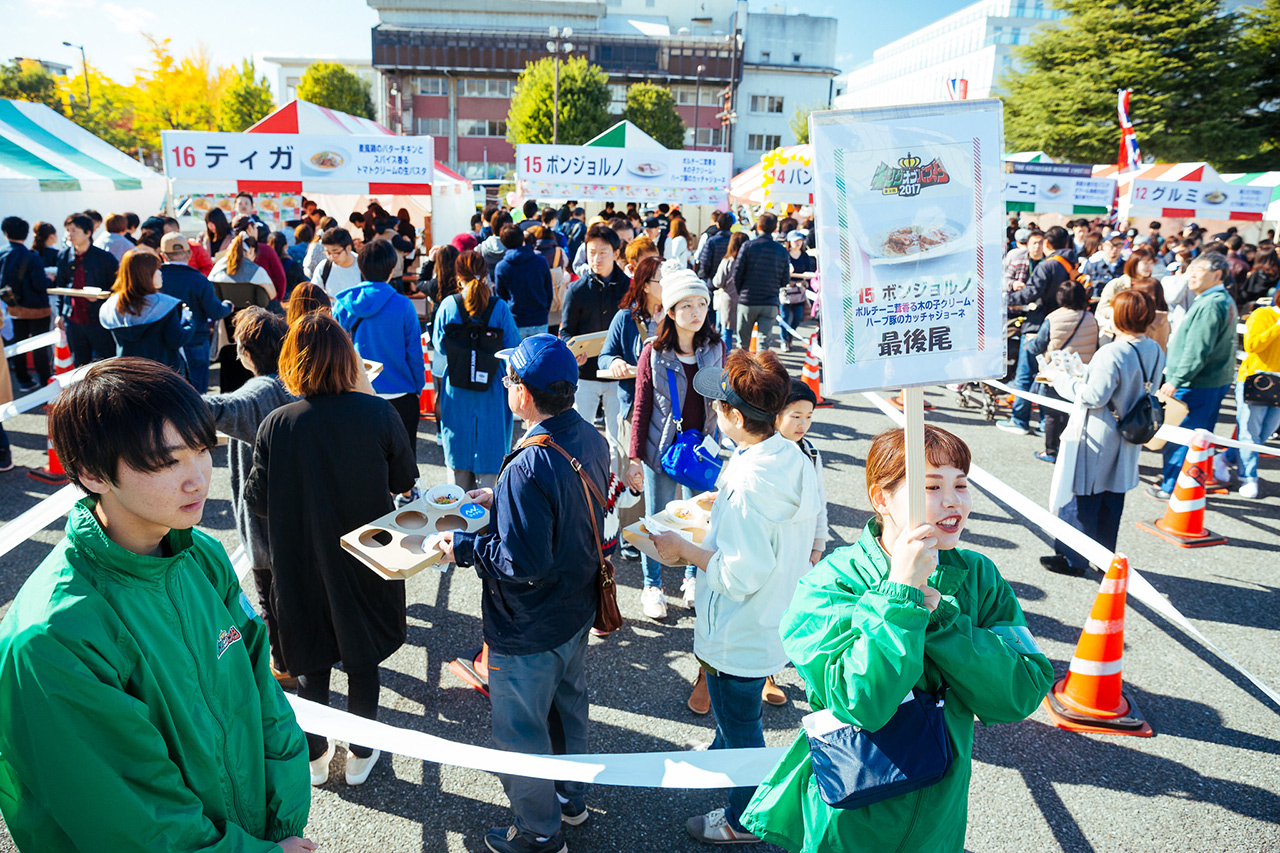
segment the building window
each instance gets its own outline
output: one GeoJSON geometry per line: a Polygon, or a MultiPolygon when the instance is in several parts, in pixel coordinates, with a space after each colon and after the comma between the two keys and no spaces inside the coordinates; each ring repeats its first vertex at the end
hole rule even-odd
{"type": "Polygon", "coordinates": [[[772,150],[780,147],[781,141],[781,136],[773,134],[749,134],[747,147],[749,151],[761,151],[772,150]]]}
{"type": "Polygon", "coordinates": [[[446,118],[420,118],[416,119],[417,134],[444,137],[449,137],[449,120],[446,118]]]}
{"type": "Polygon", "coordinates": [[[711,84],[707,84],[700,87],[692,86],[681,86],[674,89],[677,104],[687,106],[699,105],[705,107],[718,105],[717,93],[719,89],[711,84]]]}
{"type": "Polygon", "coordinates": [[[696,128],[697,135],[696,142],[694,136],[695,128],[686,128],[685,141],[685,147],[691,147],[696,146],[701,148],[712,147],[718,147],[722,145],[722,128],[696,128]]]}
{"type": "Polygon", "coordinates": [[[416,94],[423,96],[444,96],[448,94],[448,83],[447,78],[441,77],[415,77],[416,90],[416,94]]]}
{"type": "Polygon", "coordinates": [[[507,124],[506,120],[460,119],[457,123],[457,133],[459,137],[505,137],[507,133],[507,124]]]}
{"type": "Polygon", "coordinates": [[[752,95],[750,101],[750,111],[754,113],[771,113],[782,114],[784,109],[783,104],[784,100],[782,96],[752,95]]]}
{"type": "Polygon", "coordinates": [[[510,98],[512,93],[512,79],[502,79],[465,78],[459,81],[460,85],[459,95],[469,97],[493,97],[510,98]]]}
{"type": "Polygon", "coordinates": [[[770,51],[761,51],[761,63],[769,63],[770,61],[771,55],[770,51]]]}
{"type": "Polygon", "coordinates": [[[505,178],[514,171],[515,163],[509,162],[460,161],[456,170],[469,180],[499,180],[505,178]]]}
{"type": "Polygon", "coordinates": [[[797,64],[801,62],[801,53],[793,53],[793,63],[797,63],[797,64]]]}

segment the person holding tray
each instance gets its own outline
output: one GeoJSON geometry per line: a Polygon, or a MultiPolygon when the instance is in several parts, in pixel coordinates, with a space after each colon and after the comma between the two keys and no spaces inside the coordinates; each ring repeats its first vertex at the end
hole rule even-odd
{"type": "MultiPolygon", "coordinates": [[[[341,661],[348,680],[348,711],[370,719],[378,717],[379,663],[397,650],[406,639],[406,602],[403,581],[385,581],[341,548],[339,536],[392,511],[392,495],[410,491],[419,473],[401,419],[389,402],[375,395],[347,333],[331,316],[317,311],[301,318],[290,328],[279,355],[279,375],[289,393],[305,398],[273,410],[258,428],[251,471],[244,487],[244,500],[256,514],[266,517],[280,644],[291,675],[298,676],[298,696],[328,706],[331,667],[341,661]]],[[[324,737],[307,735],[312,785],[325,784],[335,748],[324,737]]],[[[351,743],[346,764],[347,785],[362,785],[381,753],[351,743]]]]}

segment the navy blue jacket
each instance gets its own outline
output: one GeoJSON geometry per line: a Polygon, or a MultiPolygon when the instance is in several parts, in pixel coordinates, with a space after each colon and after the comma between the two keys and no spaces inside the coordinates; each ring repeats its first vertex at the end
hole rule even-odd
{"type": "MultiPolygon", "coordinates": [[[[589,334],[607,331],[630,287],[631,281],[616,263],[608,279],[600,279],[595,273],[588,271],[586,276],[570,285],[564,298],[559,336],[566,340],[580,334],[589,334]]],[[[589,360],[579,368],[579,381],[614,381],[598,379],[596,365],[589,360]]]]}
{"type": "Polygon", "coordinates": [[[550,307],[553,297],[553,288],[549,265],[544,257],[528,245],[513,249],[508,249],[495,267],[494,275],[498,296],[511,303],[513,316],[517,327],[547,325],[550,307]]]}
{"type": "MultiPolygon", "coordinates": [[[[619,309],[610,323],[608,334],[597,362],[598,370],[609,370],[615,358],[621,358],[633,367],[637,366],[640,354],[647,336],[641,335],[631,311],[627,309],[619,309]]],[[[621,405],[621,411],[625,413],[630,411],[635,392],[635,379],[625,379],[618,382],[618,394],[621,405]]]]}
{"type": "Polygon", "coordinates": [[[790,283],[791,267],[788,251],[781,243],[774,241],[772,234],[764,234],[743,244],[739,250],[735,278],[740,305],[779,305],[779,289],[790,283]]]}
{"type": "MultiPolygon", "coordinates": [[[[531,447],[517,450],[506,458],[494,495],[490,524],[486,534],[454,533],[454,557],[460,567],[474,566],[485,587],[482,605],[484,639],[492,650],[509,655],[530,655],[562,645],[594,620],[598,601],[597,583],[598,555],[589,512],[594,513],[597,529],[603,531],[603,509],[593,501],[589,507],[580,477],[559,453],[549,448],[531,447]]],[[[604,437],[572,409],[535,425],[527,437],[546,433],[578,462],[604,496],[610,472],[609,451],[604,437]]]]}
{"type": "Polygon", "coordinates": [[[720,261],[725,257],[732,233],[728,231],[718,231],[708,237],[698,255],[695,267],[697,275],[706,281],[710,281],[718,269],[720,261]]]}
{"type": "Polygon", "coordinates": [[[1035,337],[1046,316],[1057,308],[1057,290],[1059,285],[1069,279],[1070,275],[1063,264],[1052,259],[1054,255],[1065,256],[1065,250],[1054,250],[1036,266],[1024,288],[1008,294],[1008,305],[1013,306],[1028,306],[1021,330],[1022,335],[1035,337]]]}
{"type": "Polygon", "coordinates": [[[233,309],[232,303],[218,300],[212,283],[201,273],[185,263],[167,262],[161,265],[161,292],[173,296],[188,306],[191,312],[191,338],[187,346],[195,346],[207,342],[210,332],[210,321],[218,321],[228,316],[233,309]]]}
{"type": "MultiPolygon", "coordinates": [[[[118,262],[111,253],[91,244],[81,260],[85,275],[84,287],[89,288],[97,288],[109,292],[113,286],[119,266],[118,262]]],[[[55,286],[61,288],[71,288],[74,283],[74,264],[76,257],[74,246],[66,246],[59,253],[55,286]]],[[[64,317],[71,317],[73,298],[59,295],[58,300],[57,314],[64,317]]],[[[102,305],[102,301],[90,299],[87,303],[93,322],[97,322],[102,305]]]]}
{"type": "Polygon", "coordinates": [[[12,287],[18,306],[31,309],[43,309],[48,307],[48,297],[46,291],[49,282],[44,273],[44,265],[42,257],[19,242],[4,240],[4,245],[0,247],[0,287],[12,287]]]}
{"type": "Polygon", "coordinates": [[[113,295],[104,302],[100,317],[102,326],[110,332],[115,340],[117,356],[133,356],[151,359],[167,365],[183,374],[184,358],[180,351],[190,343],[191,327],[182,314],[183,303],[168,294],[156,293],[147,296],[142,312],[136,315],[116,311],[119,295],[113,295]]]}

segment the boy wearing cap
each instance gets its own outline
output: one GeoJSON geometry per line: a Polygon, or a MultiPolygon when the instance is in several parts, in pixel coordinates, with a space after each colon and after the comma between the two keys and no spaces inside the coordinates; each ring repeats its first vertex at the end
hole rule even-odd
{"type": "Polygon", "coordinates": [[[203,394],[208,391],[208,381],[210,337],[210,324],[229,316],[235,307],[230,301],[218,300],[214,286],[207,277],[189,265],[191,253],[189,245],[181,233],[165,233],[161,240],[161,252],[165,260],[161,267],[161,292],[175,297],[190,308],[192,317],[192,335],[183,349],[188,364],[189,380],[196,391],[203,394]]]}
{"type": "MultiPolygon", "coordinates": [[[[589,498],[582,478],[556,449],[530,443],[544,434],[576,460],[599,495],[606,493],[611,456],[604,438],[573,409],[579,365],[567,345],[554,336],[540,333],[497,355],[507,360],[509,372],[503,380],[512,413],[523,419],[528,430],[518,449],[506,458],[496,489],[472,491],[468,496],[490,509],[492,516],[487,533],[446,532],[440,542],[444,560],[475,569],[483,584],[483,636],[489,648],[489,681],[493,736],[496,748],[524,754],[589,754],[585,651],[597,608],[598,533],[603,527],[604,508],[589,498]],[[561,724],[554,736],[547,720],[553,710],[561,724]]],[[[501,775],[514,817],[513,826],[489,830],[484,840],[493,853],[563,853],[567,850],[560,824],[579,825],[587,819],[584,782],[559,782],[501,775]]]]}
{"type": "Polygon", "coordinates": [[[1121,276],[1124,271],[1124,259],[1121,252],[1125,241],[1125,236],[1121,231],[1113,230],[1108,233],[1105,241],[1099,247],[1101,256],[1086,261],[1081,268],[1081,273],[1089,277],[1093,297],[1101,296],[1102,291],[1110,281],[1121,276]]]}

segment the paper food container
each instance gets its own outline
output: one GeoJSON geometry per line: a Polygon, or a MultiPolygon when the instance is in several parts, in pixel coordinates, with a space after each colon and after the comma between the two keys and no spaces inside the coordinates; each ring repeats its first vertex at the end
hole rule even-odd
{"type": "Polygon", "coordinates": [[[622,530],[622,537],[651,559],[668,566],[684,564],[662,561],[649,537],[650,532],[672,531],[682,536],[692,543],[700,546],[709,532],[710,520],[710,510],[715,498],[712,494],[705,493],[688,500],[676,500],[671,502],[661,511],[622,530]]]}
{"type": "Polygon", "coordinates": [[[478,504],[467,502],[453,509],[443,511],[431,505],[423,498],[404,506],[342,536],[340,546],[386,580],[402,580],[440,563],[441,552],[432,547],[431,539],[436,533],[458,530],[469,532],[484,532],[489,522],[489,512],[478,504]]]}
{"type": "Polygon", "coordinates": [[[380,375],[384,368],[383,363],[366,359],[362,359],[363,364],[363,368],[368,377],[369,381],[372,382],[380,375]]]}
{"type": "Polygon", "coordinates": [[[608,334],[607,330],[595,333],[577,335],[566,340],[566,344],[576,357],[584,354],[589,357],[598,357],[608,334]]]}

